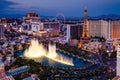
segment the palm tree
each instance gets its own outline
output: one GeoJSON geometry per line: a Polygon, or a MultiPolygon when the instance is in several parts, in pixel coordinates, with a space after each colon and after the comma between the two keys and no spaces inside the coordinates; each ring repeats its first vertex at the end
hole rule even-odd
{"type": "Polygon", "coordinates": [[[3,63],[6,59],[6,55],[4,55],[2,59],[3,63]]]}

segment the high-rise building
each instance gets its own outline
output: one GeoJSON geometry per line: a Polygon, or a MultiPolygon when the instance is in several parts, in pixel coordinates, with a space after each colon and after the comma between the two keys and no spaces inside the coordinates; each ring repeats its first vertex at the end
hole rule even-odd
{"type": "Polygon", "coordinates": [[[88,24],[89,35],[93,37],[98,36],[99,37],[103,37],[107,39],[109,38],[109,32],[110,34],[109,30],[110,26],[109,27],[109,22],[108,21],[100,20],[90,20],[89,19],[88,24]]]}
{"type": "Polygon", "coordinates": [[[31,21],[35,22],[39,22],[40,21],[40,17],[38,16],[39,15],[33,12],[30,12],[26,14],[24,18],[23,16],[23,21],[26,23],[31,23],[31,21]]]}
{"type": "Polygon", "coordinates": [[[43,29],[44,30],[48,32],[49,34],[49,36],[59,36],[60,28],[60,23],[58,22],[41,22],[41,26],[43,29]]]}
{"type": "Polygon", "coordinates": [[[120,20],[115,20],[117,21],[112,21],[110,22],[111,30],[111,39],[116,40],[116,39],[120,39],[120,20]]]}
{"type": "Polygon", "coordinates": [[[40,16],[39,18],[38,14],[31,12],[29,14],[28,12],[24,18],[23,16],[23,23],[24,21],[23,25],[23,29],[26,30],[31,31],[38,32],[44,28],[41,26],[40,16]]]}
{"type": "Polygon", "coordinates": [[[88,23],[88,29],[89,35],[95,37],[96,36],[100,37],[104,37],[106,39],[114,39],[112,40],[120,39],[120,33],[119,35],[120,27],[120,20],[112,21],[98,20],[89,20],[88,23]]]}
{"type": "Polygon", "coordinates": [[[70,25],[67,25],[67,32],[66,36],[67,34],[66,38],[67,36],[67,41],[71,40],[70,39],[70,25]]]}
{"type": "Polygon", "coordinates": [[[44,30],[52,29],[55,30],[60,31],[60,23],[58,22],[41,22],[41,26],[42,25],[44,30]]]}
{"type": "Polygon", "coordinates": [[[5,37],[4,33],[5,29],[5,27],[1,25],[0,26],[0,39],[4,39],[5,37]]]}
{"type": "Polygon", "coordinates": [[[77,23],[79,24],[66,24],[70,26],[70,39],[80,39],[80,37],[82,37],[83,28],[83,24],[81,23],[77,23]]]}
{"type": "Polygon", "coordinates": [[[31,31],[38,32],[41,30],[43,30],[43,29],[40,24],[40,22],[31,22],[31,31]]]}
{"type": "Polygon", "coordinates": [[[117,76],[120,76],[120,45],[118,45],[117,50],[117,65],[116,69],[117,73],[117,76]]]}
{"type": "Polygon", "coordinates": [[[87,15],[87,9],[85,7],[84,12],[84,23],[82,35],[81,40],[80,38],[80,43],[78,45],[79,49],[80,48],[85,44],[89,43],[90,41],[88,30],[87,15]]]}

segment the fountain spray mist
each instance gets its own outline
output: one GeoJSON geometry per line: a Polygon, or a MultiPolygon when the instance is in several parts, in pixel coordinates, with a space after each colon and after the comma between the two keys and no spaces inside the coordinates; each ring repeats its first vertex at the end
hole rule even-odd
{"type": "Polygon", "coordinates": [[[74,66],[73,61],[74,60],[65,57],[61,55],[58,55],[56,52],[56,45],[54,44],[49,44],[48,47],[49,47],[48,51],[47,51],[41,42],[41,45],[38,41],[38,40],[33,39],[31,42],[31,43],[30,47],[26,50],[25,49],[24,55],[26,58],[33,59],[33,60],[37,59],[41,59],[41,57],[46,57],[50,59],[51,60],[64,64],[74,66]]]}

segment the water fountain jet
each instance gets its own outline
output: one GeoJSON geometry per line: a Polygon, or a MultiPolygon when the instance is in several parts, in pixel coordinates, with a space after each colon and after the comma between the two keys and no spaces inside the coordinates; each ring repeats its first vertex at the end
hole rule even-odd
{"type": "Polygon", "coordinates": [[[49,47],[48,52],[41,43],[40,45],[38,41],[39,40],[32,40],[31,43],[30,47],[26,50],[25,51],[24,56],[27,58],[35,60],[37,57],[37,59],[41,59],[42,55],[44,57],[50,58],[49,59],[54,61],[57,62],[68,65],[73,66],[74,66],[72,59],[70,59],[56,53],[56,45],[54,44],[49,44],[49,47]]]}

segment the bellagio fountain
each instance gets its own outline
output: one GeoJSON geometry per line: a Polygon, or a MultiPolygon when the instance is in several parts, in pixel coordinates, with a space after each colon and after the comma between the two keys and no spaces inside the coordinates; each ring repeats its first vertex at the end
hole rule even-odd
{"type": "Polygon", "coordinates": [[[31,39],[31,44],[29,48],[26,50],[25,49],[24,55],[26,58],[36,60],[38,61],[42,59],[42,57],[48,58],[50,61],[54,61],[59,63],[71,66],[74,66],[73,61],[73,60],[63,56],[63,55],[58,54],[56,51],[56,45],[55,44],[51,44],[49,43],[48,47],[48,51],[41,42],[40,44],[39,41],[35,39],[33,39],[32,41],[31,39]]]}

